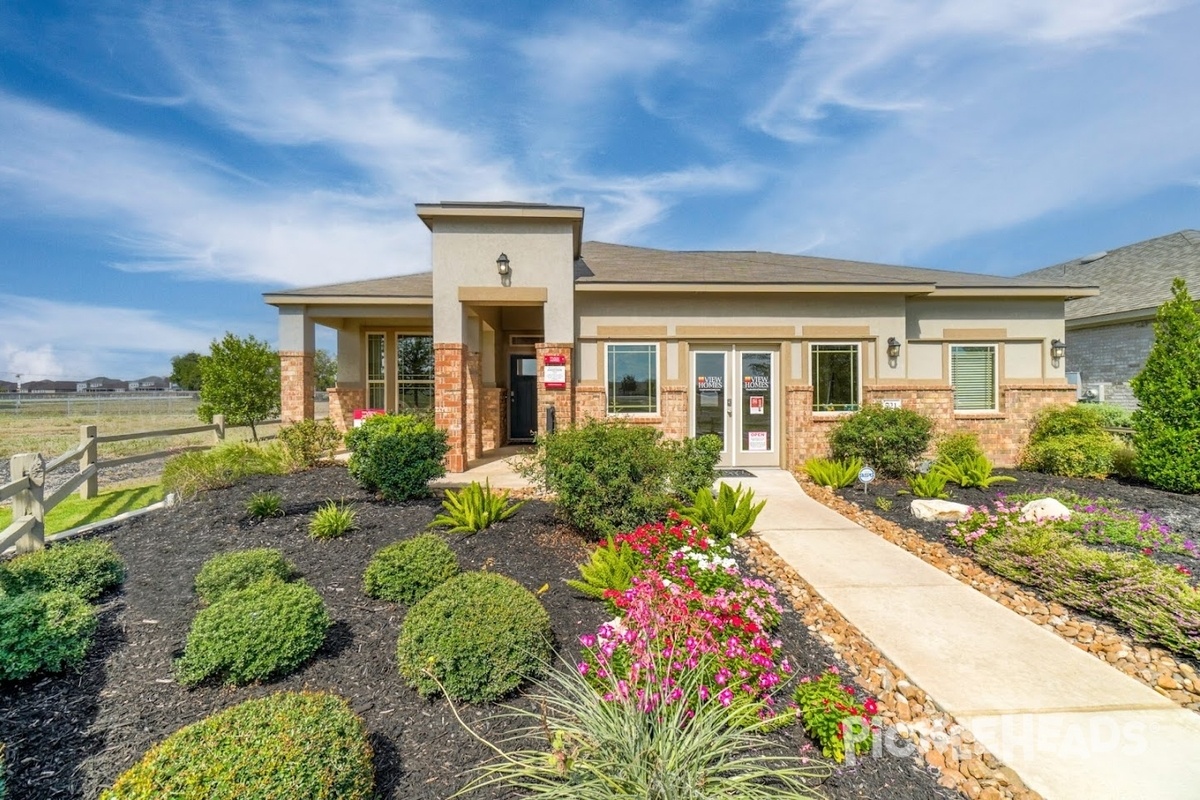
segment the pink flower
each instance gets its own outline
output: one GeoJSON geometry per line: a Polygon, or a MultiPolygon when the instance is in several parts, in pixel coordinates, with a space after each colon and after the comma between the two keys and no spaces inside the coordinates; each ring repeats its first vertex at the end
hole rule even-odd
{"type": "Polygon", "coordinates": [[[718,700],[722,706],[727,707],[732,703],[733,697],[733,692],[727,687],[722,690],[718,696],[718,700]]]}
{"type": "Polygon", "coordinates": [[[585,662],[581,662],[577,664],[577,668],[580,674],[586,676],[589,672],[589,665],[585,662]]]}

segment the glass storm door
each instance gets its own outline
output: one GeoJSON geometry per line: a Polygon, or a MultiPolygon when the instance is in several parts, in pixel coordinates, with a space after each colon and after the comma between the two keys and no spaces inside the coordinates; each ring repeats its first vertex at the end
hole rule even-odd
{"type": "Polygon", "coordinates": [[[693,357],[695,388],[692,400],[693,416],[693,436],[698,437],[708,434],[717,435],[722,441],[721,465],[732,465],[728,428],[731,423],[731,401],[727,390],[728,382],[728,353],[724,351],[708,352],[695,351],[693,357]]]}
{"type": "Polygon", "coordinates": [[[735,357],[737,362],[740,394],[738,426],[738,449],[736,461],[739,466],[778,466],[780,462],[775,421],[776,404],[774,398],[776,383],[774,373],[774,354],[769,351],[740,351],[735,349],[735,357]]]}
{"type": "Polygon", "coordinates": [[[746,349],[732,346],[719,350],[693,350],[694,393],[692,399],[692,434],[697,437],[707,434],[717,435],[723,442],[720,466],[779,466],[780,450],[778,443],[778,410],[775,352],[770,350],[746,349]]]}

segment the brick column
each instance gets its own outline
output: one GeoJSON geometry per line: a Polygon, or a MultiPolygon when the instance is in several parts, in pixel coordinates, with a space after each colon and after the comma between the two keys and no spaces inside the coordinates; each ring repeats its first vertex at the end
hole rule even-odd
{"type": "Polygon", "coordinates": [[[505,424],[507,404],[505,400],[508,390],[497,387],[489,387],[482,390],[481,435],[481,447],[484,452],[496,449],[502,445],[506,438],[505,424]]]}
{"type": "Polygon", "coordinates": [[[814,426],[812,410],[813,396],[813,387],[808,385],[790,385],[785,388],[785,404],[783,416],[784,439],[786,451],[786,463],[789,468],[795,468],[811,457],[828,456],[827,425],[818,429],[814,426]]]}
{"type": "Polygon", "coordinates": [[[286,424],[314,417],[314,356],[313,352],[289,351],[280,351],[281,385],[281,421],[286,424]]]}
{"type": "Polygon", "coordinates": [[[574,393],[573,344],[549,343],[537,343],[536,352],[538,375],[538,390],[537,429],[539,434],[545,432],[545,409],[547,405],[555,406],[556,428],[561,429],[571,427],[574,423],[574,393]],[[548,355],[561,355],[565,357],[566,367],[566,389],[544,389],[544,357],[548,355]]]}
{"type": "Polygon", "coordinates": [[[466,348],[464,344],[434,343],[435,360],[434,395],[435,424],[447,432],[447,442],[449,447],[445,460],[447,472],[460,473],[466,470],[467,456],[466,425],[466,348]]]}
{"type": "Polygon", "coordinates": [[[660,415],[662,419],[661,429],[666,438],[675,439],[682,439],[688,436],[690,429],[690,423],[688,410],[689,386],[671,385],[663,385],[660,392],[660,415]]]}
{"type": "Polygon", "coordinates": [[[480,353],[468,353],[466,359],[465,406],[465,426],[464,430],[466,457],[468,461],[478,459],[482,452],[482,435],[481,431],[482,419],[482,357],[480,353]]]}
{"type": "Polygon", "coordinates": [[[365,408],[365,392],[361,388],[349,386],[336,386],[328,388],[329,402],[329,417],[333,422],[338,431],[344,434],[353,427],[353,412],[355,408],[365,408]]]}

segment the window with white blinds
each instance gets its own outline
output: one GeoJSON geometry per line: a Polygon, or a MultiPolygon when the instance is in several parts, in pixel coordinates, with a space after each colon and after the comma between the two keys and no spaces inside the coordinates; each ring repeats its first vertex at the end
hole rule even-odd
{"type": "Polygon", "coordinates": [[[954,407],[956,411],[996,411],[996,347],[992,345],[953,345],[951,349],[950,368],[952,385],[954,389],[954,407]]]}

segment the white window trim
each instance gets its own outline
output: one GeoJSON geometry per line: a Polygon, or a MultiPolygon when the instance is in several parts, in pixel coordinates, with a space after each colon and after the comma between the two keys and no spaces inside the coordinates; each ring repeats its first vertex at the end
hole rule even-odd
{"type": "Polygon", "coordinates": [[[815,416],[834,417],[852,414],[863,408],[863,344],[859,341],[809,341],[808,346],[808,358],[809,380],[813,390],[812,403],[812,412],[815,416]],[[856,403],[858,407],[856,410],[844,410],[822,411],[817,408],[817,382],[814,367],[814,348],[817,345],[853,346],[857,352],[857,374],[856,378],[857,392],[856,403]]]}
{"type": "MultiPolygon", "coordinates": [[[[390,382],[395,394],[395,410],[400,412],[400,399],[402,395],[398,361],[399,351],[399,342],[402,337],[427,337],[432,341],[432,334],[423,332],[417,333],[406,331],[392,331],[390,343],[393,354],[391,362],[391,373],[395,378],[390,382]]],[[[417,380],[405,381],[404,386],[429,386],[431,390],[434,388],[436,379],[436,366],[433,374],[428,380],[417,380]]],[[[387,365],[385,361],[385,375],[388,373],[387,365]]],[[[435,404],[431,399],[431,412],[435,404]]],[[[436,350],[434,357],[436,365],[436,350]]]]}
{"type": "Polygon", "coordinates": [[[618,342],[605,342],[604,365],[605,411],[607,417],[626,418],[661,418],[661,373],[662,369],[661,358],[661,349],[658,342],[622,341],[618,342]],[[610,349],[615,346],[653,346],[655,355],[655,410],[651,412],[615,412],[610,410],[610,398],[609,394],[610,382],[608,373],[610,361],[609,355],[610,349]]]}
{"type": "Polygon", "coordinates": [[[957,404],[957,392],[953,393],[955,406],[953,410],[954,414],[968,415],[973,414],[993,414],[999,412],[999,393],[1000,389],[998,345],[994,343],[972,342],[955,342],[949,346],[948,358],[951,386],[954,390],[954,361],[953,352],[955,347],[984,347],[992,350],[992,376],[993,392],[991,407],[986,409],[958,409],[957,404]]]}
{"type": "Polygon", "coordinates": [[[388,365],[388,335],[387,331],[370,330],[363,332],[363,378],[364,394],[363,401],[364,407],[371,408],[370,401],[372,385],[382,385],[384,397],[383,411],[391,413],[388,403],[389,370],[388,365]],[[384,348],[382,363],[383,375],[381,379],[371,379],[370,374],[370,341],[372,336],[378,336],[382,337],[384,348]]]}

